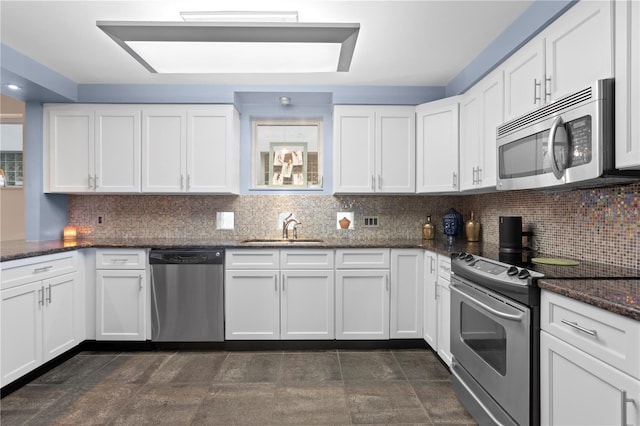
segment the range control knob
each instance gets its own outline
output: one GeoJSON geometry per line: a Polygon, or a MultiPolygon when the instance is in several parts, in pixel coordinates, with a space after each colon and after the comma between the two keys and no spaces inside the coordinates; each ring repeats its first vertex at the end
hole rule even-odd
{"type": "Polygon", "coordinates": [[[460,252],[458,255],[458,256],[460,259],[464,259],[465,258],[467,254],[464,252],[460,252]]]}
{"type": "Polygon", "coordinates": [[[464,259],[467,262],[472,262],[470,261],[474,260],[474,256],[471,254],[467,254],[464,259]]]}
{"type": "Polygon", "coordinates": [[[526,279],[529,278],[530,274],[528,270],[527,269],[523,269],[519,272],[518,277],[518,278],[522,279],[526,279]]]}
{"type": "Polygon", "coordinates": [[[519,271],[517,267],[513,266],[510,266],[507,271],[507,275],[509,276],[513,276],[518,274],[519,271]]]}

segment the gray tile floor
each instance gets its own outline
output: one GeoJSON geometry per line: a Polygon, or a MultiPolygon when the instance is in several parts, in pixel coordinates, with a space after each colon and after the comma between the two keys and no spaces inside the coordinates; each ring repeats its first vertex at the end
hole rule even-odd
{"type": "Polygon", "coordinates": [[[209,351],[93,353],[84,351],[0,401],[0,421],[2,425],[128,425],[161,424],[180,425],[283,424],[295,425],[404,424],[475,424],[453,393],[449,373],[429,350],[390,350],[356,351],[331,350],[327,351],[295,351],[239,352],[209,351]]]}

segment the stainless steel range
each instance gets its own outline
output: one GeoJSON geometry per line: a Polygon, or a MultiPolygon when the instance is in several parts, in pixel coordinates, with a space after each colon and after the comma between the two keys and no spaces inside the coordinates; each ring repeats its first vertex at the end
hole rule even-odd
{"type": "Polygon", "coordinates": [[[535,282],[542,274],[528,269],[464,253],[452,257],[451,300],[451,328],[452,378],[454,391],[467,409],[480,424],[528,425],[539,423],[539,364],[538,360],[539,344],[539,291],[535,282]]]}
{"type": "Polygon", "coordinates": [[[531,251],[512,253],[483,249],[482,256],[461,253],[452,255],[451,270],[451,329],[452,379],[454,391],[467,409],[479,424],[538,425],[540,404],[539,379],[540,291],[536,282],[542,278],[580,279],[623,279],[638,276],[638,271],[614,266],[581,261],[578,266],[557,266],[536,264],[531,251]]]}

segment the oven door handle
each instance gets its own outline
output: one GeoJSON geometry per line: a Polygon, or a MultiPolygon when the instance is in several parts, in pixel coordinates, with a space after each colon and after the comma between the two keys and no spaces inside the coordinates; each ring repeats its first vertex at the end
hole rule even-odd
{"type": "Polygon", "coordinates": [[[566,131],[564,127],[564,123],[561,116],[557,116],[551,125],[549,134],[548,145],[549,161],[551,169],[556,179],[562,179],[566,168],[568,164],[568,158],[562,158],[562,167],[558,166],[555,150],[555,144],[557,137],[564,143],[568,145],[568,139],[566,131]]]}
{"type": "Polygon", "coordinates": [[[482,302],[471,297],[454,284],[450,284],[450,288],[461,295],[465,297],[465,300],[504,320],[512,321],[517,322],[521,322],[525,316],[524,311],[519,314],[510,314],[502,312],[482,302]]]}

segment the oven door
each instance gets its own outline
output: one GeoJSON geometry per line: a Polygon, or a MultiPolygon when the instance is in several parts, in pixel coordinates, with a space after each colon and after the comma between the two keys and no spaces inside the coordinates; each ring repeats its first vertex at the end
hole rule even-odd
{"type": "MultiPolygon", "coordinates": [[[[484,390],[483,395],[473,395],[476,400],[486,399],[485,395],[490,396],[492,400],[480,405],[491,406],[497,403],[517,424],[525,425],[530,423],[530,376],[531,372],[530,333],[531,312],[529,308],[486,289],[453,275],[451,282],[451,351],[456,363],[464,369],[463,377],[471,377],[484,390]]],[[[466,387],[472,388],[477,385],[473,383],[466,387]]]]}

